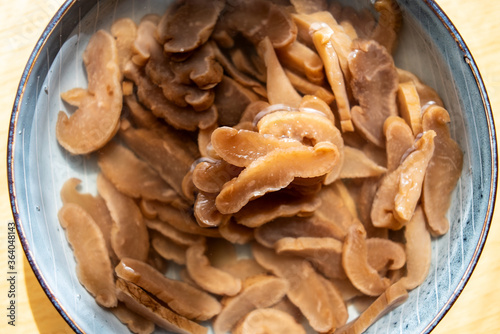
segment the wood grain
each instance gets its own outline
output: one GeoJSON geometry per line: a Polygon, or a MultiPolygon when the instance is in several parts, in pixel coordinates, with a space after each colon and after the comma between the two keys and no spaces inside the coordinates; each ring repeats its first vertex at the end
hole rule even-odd
{"type": "MultiPolygon", "coordinates": [[[[46,25],[63,1],[59,0],[18,0],[18,1],[0,1],[0,79],[2,83],[0,91],[0,155],[5,157],[9,122],[13,101],[22,71],[35,44],[46,25]]],[[[26,259],[19,243],[17,245],[17,318],[15,327],[8,326],[4,310],[6,306],[8,286],[6,280],[7,264],[6,260],[7,248],[6,224],[12,217],[9,201],[5,162],[1,165],[0,192],[0,259],[0,333],[35,333],[52,334],[72,333],[71,329],[65,322],[50,302],[38,283],[26,259]]],[[[497,255],[500,251],[500,219],[497,211],[483,252],[471,279],[454,305],[433,332],[438,334],[459,333],[500,333],[500,262],[497,255]]],[[[484,0],[437,0],[466,41],[478,65],[490,96],[490,100],[496,119],[500,116],[500,66],[498,60],[500,52],[500,44],[497,39],[500,34],[500,1],[484,0]]]]}

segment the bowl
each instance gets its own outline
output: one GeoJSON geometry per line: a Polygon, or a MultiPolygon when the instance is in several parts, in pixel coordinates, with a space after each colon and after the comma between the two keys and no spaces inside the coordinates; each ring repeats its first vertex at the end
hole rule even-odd
{"type": "MultiPolygon", "coordinates": [[[[81,62],[81,56],[91,35],[100,28],[108,29],[114,20],[123,17],[132,17],[136,22],[147,13],[163,13],[170,1],[151,0],[147,2],[94,0],[79,1],[73,0],[65,3],[57,12],[38,41],[23,73],[13,108],[8,139],[8,175],[11,204],[22,246],[39,282],[56,308],[73,329],[79,333],[106,333],[127,332],[127,328],[111,314],[102,310],[78,281],[75,271],[75,261],[63,230],[58,223],[57,212],[62,205],[58,191],[68,177],[79,177],[83,182],[83,191],[95,193],[96,161],[80,156],[72,156],[58,145],[54,132],[57,113],[67,108],[59,97],[61,92],[86,85],[85,70],[81,62]]],[[[400,0],[404,22],[395,59],[397,65],[416,74],[426,83],[437,90],[451,116],[450,132],[464,153],[464,167],[453,196],[448,216],[451,224],[450,230],[446,235],[432,240],[432,261],[429,275],[423,284],[410,292],[408,301],[376,322],[367,333],[428,333],[436,326],[457,299],[473,271],[484,245],[491,221],[496,193],[497,169],[496,138],[491,109],[483,81],[472,56],[462,38],[447,16],[433,0],[400,0]]],[[[350,1],[341,0],[342,5],[350,5],[358,9],[372,6],[369,0],[350,1]]]]}

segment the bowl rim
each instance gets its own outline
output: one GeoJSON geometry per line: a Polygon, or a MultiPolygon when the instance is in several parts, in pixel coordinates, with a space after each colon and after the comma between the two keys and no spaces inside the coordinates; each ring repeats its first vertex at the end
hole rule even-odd
{"type": "MultiPolygon", "coordinates": [[[[420,0],[428,7],[441,22],[451,35],[462,52],[465,60],[469,66],[477,84],[485,111],[490,145],[490,153],[492,162],[491,171],[490,191],[488,195],[488,205],[482,230],[471,260],[457,286],[444,305],[421,333],[429,333],[434,329],[454,304],[470,279],[484,248],[492,220],[497,193],[498,161],[496,132],[491,105],[484,82],[474,58],[461,35],[448,16],[434,0],[420,0]]],[[[14,178],[14,153],[16,128],[19,113],[22,103],[27,82],[30,77],[34,65],[47,41],[63,17],[79,0],[66,0],[56,12],[44,30],[37,42],[22,73],[16,94],[11,115],[8,134],[7,155],[7,173],[10,203],[13,216],[21,245],[29,263],[39,283],[49,299],[63,318],[76,333],[85,333],[82,329],[72,318],[61,304],[48,285],[33,256],[26,238],[19,213],[14,178]]]]}

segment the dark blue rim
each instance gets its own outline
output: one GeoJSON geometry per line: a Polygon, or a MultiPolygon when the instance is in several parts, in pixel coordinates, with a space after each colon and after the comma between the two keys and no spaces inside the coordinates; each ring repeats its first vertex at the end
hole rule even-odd
{"type": "MultiPolygon", "coordinates": [[[[491,106],[486,89],[477,65],[464,40],[449,18],[434,0],[422,0],[435,14],[441,21],[464,54],[470,60],[468,63],[473,74],[481,94],[486,114],[490,141],[492,163],[490,191],[487,214],[480,237],[480,241],[474,251],[472,260],[454,292],[444,306],[429,324],[421,333],[428,333],[433,330],[454,304],[470,278],[477,264],[485,244],[490,227],[497,193],[498,163],[496,131],[491,106]]],[[[13,159],[15,140],[15,133],[19,109],[24,95],[25,86],[30,76],[34,64],[38,58],[45,43],[65,14],[78,0],[67,0],[60,8],[48,24],[35,46],[21,77],[14,103],[9,128],[7,154],[7,168],[11,208],[20,240],[29,263],[37,279],[50,300],[64,319],[76,333],[84,333],[82,329],[77,325],[60,304],[57,298],[51,291],[32,256],[21,224],[14,185],[14,163],[13,159]]]]}

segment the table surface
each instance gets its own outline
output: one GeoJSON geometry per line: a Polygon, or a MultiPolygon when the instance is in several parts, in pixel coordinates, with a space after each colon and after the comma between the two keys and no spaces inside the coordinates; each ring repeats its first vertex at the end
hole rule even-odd
{"type": "MultiPolygon", "coordinates": [[[[0,80],[2,87],[0,95],[0,156],[5,157],[9,121],[14,97],[22,71],[36,42],[44,28],[63,0],[1,0],[0,5],[0,80]]],[[[38,333],[49,334],[72,333],[71,329],[54,308],[38,283],[26,259],[19,243],[17,243],[17,264],[18,271],[16,292],[17,304],[17,318],[15,327],[8,326],[4,307],[8,307],[7,258],[7,222],[13,220],[9,202],[5,162],[1,165],[0,192],[0,247],[0,310],[0,333],[38,333]]],[[[496,211],[485,247],[474,273],[457,301],[433,332],[437,334],[454,333],[500,333],[500,262],[497,256],[500,252],[500,213],[496,211]]],[[[500,118],[500,67],[498,59],[500,52],[500,43],[496,40],[500,34],[500,1],[492,0],[436,0],[454,23],[468,45],[478,65],[487,88],[496,120],[500,118]]]]}

